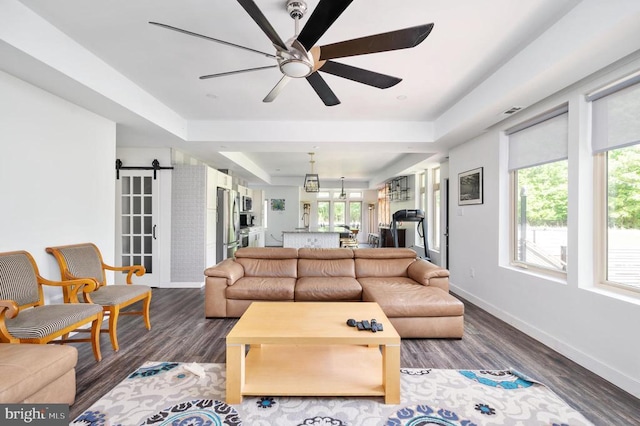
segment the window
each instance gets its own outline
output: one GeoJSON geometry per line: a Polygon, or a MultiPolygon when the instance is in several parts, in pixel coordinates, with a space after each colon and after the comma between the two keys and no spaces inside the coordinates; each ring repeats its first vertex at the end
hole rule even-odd
{"type": "Polygon", "coordinates": [[[333,202],[333,226],[342,226],[347,225],[346,216],[346,204],[343,200],[339,202],[333,202]]]}
{"type": "Polygon", "coordinates": [[[268,199],[263,200],[262,215],[262,219],[261,223],[264,228],[268,228],[268,213],[269,203],[268,199]]]}
{"type": "Polygon", "coordinates": [[[379,225],[384,226],[389,226],[391,222],[391,218],[389,201],[388,196],[388,187],[385,185],[383,188],[378,190],[378,203],[379,221],[379,225]]]}
{"type": "Polygon", "coordinates": [[[317,201],[318,223],[318,227],[325,227],[330,225],[330,219],[329,215],[330,211],[330,201],[317,201]]]}
{"type": "Polygon", "coordinates": [[[441,183],[440,172],[440,167],[433,169],[433,191],[432,195],[433,199],[432,203],[433,209],[432,233],[431,231],[432,238],[431,245],[434,250],[440,250],[440,229],[441,207],[441,191],[440,187],[441,183]]]}
{"type": "Polygon", "coordinates": [[[426,172],[423,172],[418,175],[419,185],[419,186],[418,209],[422,210],[426,212],[425,206],[426,202],[426,172]]]}
{"type": "Polygon", "coordinates": [[[351,201],[353,202],[349,202],[349,224],[351,229],[360,229],[362,220],[362,202],[357,202],[351,201]]]}
{"type": "Polygon", "coordinates": [[[640,84],[636,84],[640,78],[636,76],[622,81],[587,97],[592,103],[592,144],[595,156],[596,184],[596,211],[602,213],[597,217],[596,232],[598,239],[599,279],[604,283],[621,286],[633,290],[640,291],[640,124],[637,118],[640,114],[640,84]]]}
{"type": "Polygon", "coordinates": [[[605,243],[606,251],[604,255],[605,272],[604,281],[615,284],[619,284],[640,290],[640,144],[632,146],[610,150],[600,156],[606,163],[606,181],[603,189],[606,196],[606,202],[602,204],[606,208],[605,222],[600,225],[605,233],[605,243]]]}
{"type": "MultiPolygon", "coordinates": [[[[317,201],[318,215],[318,227],[341,227],[345,226],[356,229],[361,227],[362,219],[362,201],[344,201],[337,199],[340,191],[333,193],[326,192],[326,200],[321,200],[317,201]]],[[[362,192],[350,193],[350,197],[354,197],[362,198],[362,192]]]]}
{"type": "Polygon", "coordinates": [[[509,138],[509,167],[512,185],[512,261],[520,266],[555,272],[565,272],[567,264],[567,238],[568,174],[567,163],[568,115],[566,106],[533,119],[507,131],[509,138]]]}

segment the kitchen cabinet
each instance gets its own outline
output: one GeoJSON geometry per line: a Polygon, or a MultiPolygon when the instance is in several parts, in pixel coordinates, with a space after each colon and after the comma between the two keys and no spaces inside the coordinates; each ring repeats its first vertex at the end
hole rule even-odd
{"type": "MultiPolygon", "coordinates": [[[[252,191],[253,215],[255,218],[254,225],[259,226],[264,226],[264,209],[263,211],[264,203],[264,193],[262,190],[254,189],[252,191]]],[[[263,228],[263,236],[265,230],[263,228]]]]}
{"type": "MultiPolygon", "coordinates": [[[[223,188],[227,189],[232,190],[232,177],[226,174],[216,170],[217,174],[217,186],[223,188]]],[[[197,166],[192,166],[195,167],[197,166]]],[[[208,166],[203,166],[206,167],[208,166]]]]}
{"type": "MultiPolygon", "coordinates": [[[[379,229],[380,233],[380,247],[395,247],[395,244],[393,234],[389,228],[381,228],[379,229]]],[[[398,235],[398,243],[399,247],[406,247],[406,229],[402,228],[397,229],[398,235]]]]}
{"type": "Polygon", "coordinates": [[[241,197],[244,196],[252,197],[253,193],[253,190],[243,186],[239,185],[238,184],[237,189],[238,192],[241,197]]]}
{"type": "Polygon", "coordinates": [[[265,247],[264,229],[260,227],[254,227],[250,229],[249,236],[249,247],[265,247]]]}

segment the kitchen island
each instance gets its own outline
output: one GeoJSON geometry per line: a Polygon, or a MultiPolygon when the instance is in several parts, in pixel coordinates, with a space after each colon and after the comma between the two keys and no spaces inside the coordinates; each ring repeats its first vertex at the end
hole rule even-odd
{"type": "Polygon", "coordinates": [[[340,248],[340,237],[349,235],[349,231],[341,227],[319,227],[317,228],[297,228],[291,231],[283,231],[283,247],[296,248],[340,248]]]}

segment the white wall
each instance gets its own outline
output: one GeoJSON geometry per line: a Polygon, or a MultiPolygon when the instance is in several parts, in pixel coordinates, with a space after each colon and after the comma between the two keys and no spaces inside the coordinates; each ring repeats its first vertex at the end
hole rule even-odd
{"type": "MultiPolygon", "coordinates": [[[[54,258],[45,252],[46,246],[78,243],[90,241],[98,245],[107,263],[112,263],[114,256],[114,221],[116,124],[109,121],[0,71],[0,251],[28,250],[34,257],[43,277],[50,279],[60,279],[60,273],[54,258]]],[[[46,295],[49,300],[62,299],[58,289],[48,289],[46,295]]]]}
{"type": "Polygon", "coordinates": [[[486,133],[450,151],[450,232],[451,236],[450,263],[452,290],[636,396],[640,396],[640,342],[637,329],[640,316],[640,295],[629,297],[595,286],[593,270],[593,203],[592,160],[588,135],[588,110],[583,94],[634,70],[640,69],[640,59],[615,71],[599,74],[587,82],[568,89],[491,129],[486,133]],[[509,126],[569,101],[569,264],[566,280],[548,278],[509,266],[509,182],[506,164],[507,142],[501,132],[509,126]],[[460,172],[484,166],[484,205],[457,206],[458,187],[455,178],[460,172]]]}
{"type": "Polygon", "coordinates": [[[299,220],[302,215],[299,191],[299,186],[270,186],[256,188],[264,191],[264,199],[267,200],[267,227],[265,227],[265,246],[282,246],[282,231],[291,231],[299,226],[299,220]],[[272,199],[285,199],[285,211],[273,211],[270,204],[272,199]]]}

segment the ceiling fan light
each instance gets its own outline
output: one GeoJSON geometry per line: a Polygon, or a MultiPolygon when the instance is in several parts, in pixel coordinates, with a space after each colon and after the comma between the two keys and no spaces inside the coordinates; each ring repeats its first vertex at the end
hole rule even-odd
{"type": "Polygon", "coordinates": [[[280,62],[280,68],[283,73],[288,76],[294,78],[301,78],[310,75],[314,68],[308,63],[298,59],[290,59],[288,60],[284,60],[280,62]]]}
{"type": "Polygon", "coordinates": [[[304,186],[305,192],[313,192],[317,193],[320,189],[319,178],[318,174],[306,174],[305,177],[304,182],[304,186]]]}

